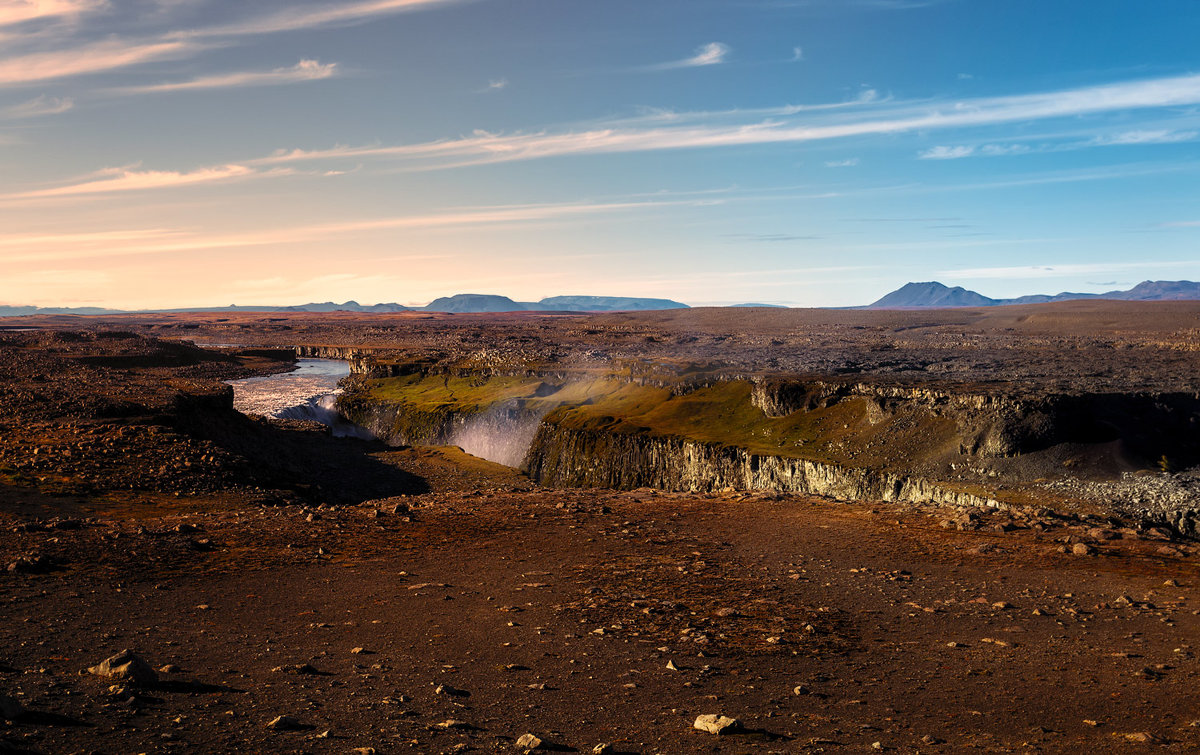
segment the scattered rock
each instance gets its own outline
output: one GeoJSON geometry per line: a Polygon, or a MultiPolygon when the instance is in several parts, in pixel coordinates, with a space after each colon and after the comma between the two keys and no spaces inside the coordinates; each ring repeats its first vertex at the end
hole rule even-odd
{"type": "Polygon", "coordinates": [[[290,716],[280,715],[267,724],[267,728],[278,731],[292,731],[304,728],[298,719],[290,716]]]}
{"type": "Polygon", "coordinates": [[[542,748],[543,744],[543,740],[532,733],[525,733],[518,738],[516,742],[516,748],[527,750],[534,750],[542,748]]]}
{"type": "Polygon", "coordinates": [[[693,726],[696,729],[716,735],[721,735],[738,731],[743,727],[737,719],[717,714],[702,714],[695,719],[693,726]]]}
{"type": "Polygon", "coordinates": [[[127,649],[120,652],[97,665],[87,668],[88,672],[101,677],[126,680],[136,684],[151,685],[158,682],[158,675],[148,663],[127,649]]]}
{"type": "Polygon", "coordinates": [[[470,693],[466,691],[458,689],[446,684],[436,686],[435,690],[435,694],[444,695],[454,697],[465,697],[470,695],[470,693]]]}
{"type": "Polygon", "coordinates": [[[1077,556],[1088,556],[1096,554],[1096,549],[1093,547],[1084,543],[1076,543],[1071,548],[1072,553],[1077,556]]]}
{"type": "Polygon", "coordinates": [[[609,743],[601,743],[592,748],[592,755],[612,755],[616,752],[614,747],[609,743]]]}
{"type": "Polygon", "coordinates": [[[1132,732],[1130,733],[1124,733],[1117,735],[1128,741],[1137,743],[1158,744],[1164,743],[1163,739],[1149,732],[1132,732]]]}

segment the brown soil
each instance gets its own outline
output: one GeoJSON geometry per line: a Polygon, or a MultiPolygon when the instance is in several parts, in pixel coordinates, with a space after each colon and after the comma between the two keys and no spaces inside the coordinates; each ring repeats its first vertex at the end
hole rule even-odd
{"type": "MultiPolygon", "coordinates": [[[[1200,630],[1200,581],[1194,547],[1138,538],[1097,542],[1096,556],[1061,554],[1059,539],[1089,540],[1079,525],[1003,533],[945,530],[934,515],[902,508],[810,500],[568,491],[503,492],[504,488],[438,492],[381,503],[382,517],[374,506],[307,511],[298,507],[239,507],[233,500],[194,500],[166,510],[113,511],[76,529],[11,533],[24,507],[6,516],[3,551],[48,551],[61,565],[48,574],[9,576],[1,583],[7,621],[0,625],[0,684],[30,712],[0,731],[11,746],[39,752],[305,751],[447,752],[508,750],[526,731],[582,753],[605,741],[623,752],[778,752],[887,750],[912,752],[1112,750],[1145,735],[1180,753],[1200,747],[1195,699],[1200,683],[1194,640],[1200,630]],[[78,672],[125,648],[179,671],[161,674],[158,686],[109,695],[110,681],[78,672]],[[693,719],[704,712],[736,716],[747,731],[718,738],[691,729],[693,719]],[[280,714],[296,717],[304,729],[279,733],[266,726],[280,714]],[[469,694],[436,694],[441,684],[469,694]]],[[[419,476],[428,458],[410,454],[403,464],[419,476]]]]}
{"type": "MultiPolygon", "coordinates": [[[[1099,516],[1062,516],[1043,510],[983,512],[765,495],[705,495],[541,489],[511,470],[446,449],[401,449],[329,436],[310,423],[255,421],[232,412],[217,380],[281,368],[263,356],[210,355],[190,347],[120,335],[0,335],[0,557],[0,655],[0,693],[25,709],[0,722],[0,752],[416,752],[511,751],[527,731],[564,751],[588,752],[604,741],[620,752],[1099,752],[1138,747],[1183,752],[1199,749],[1200,546],[1099,516]],[[81,671],[126,648],[163,670],[156,685],[123,685],[81,671]],[[696,715],[736,716],[744,730],[718,737],[693,729],[696,715]],[[267,728],[278,715],[297,719],[295,731],[267,728]]],[[[386,342],[400,356],[445,344],[441,359],[490,333],[501,350],[546,359],[561,336],[564,361],[602,336],[572,335],[586,318],[513,316],[490,321],[408,315],[397,323],[453,323],[445,329],[372,334],[370,318],[299,318],[270,324],[324,333],[328,343],[386,342]]],[[[1151,358],[1140,381],[1166,385],[1194,366],[1190,320],[1200,309],[1183,308],[1128,335],[1112,325],[1081,336],[1059,322],[1065,339],[1096,339],[1151,358]]],[[[250,315],[237,315],[246,344],[304,342],[297,331],[268,331],[250,315]]],[[[1133,380],[1098,346],[1069,360],[1108,380],[1133,380]]],[[[123,327],[167,331],[200,318],[128,318],[123,327]]],[[[638,314],[588,319],[642,339],[638,314]]],[[[1001,326],[974,324],[971,331],[1001,355],[1001,326]]],[[[837,359],[873,352],[848,329],[837,359]]],[[[686,328],[703,344],[715,315],[700,312],[686,328]]],[[[974,314],[852,313],[846,317],[961,318],[974,314]]],[[[654,348],[612,335],[613,350],[634,356],[654,348]]],[[[816,321],[785,339],[816,338],[816,321]]],[[[955,346],[949,353],[965,360],[981,349],[955,346]]],[[[216,337],[224,325],[210,321],[196,330],[216,337]]]]}

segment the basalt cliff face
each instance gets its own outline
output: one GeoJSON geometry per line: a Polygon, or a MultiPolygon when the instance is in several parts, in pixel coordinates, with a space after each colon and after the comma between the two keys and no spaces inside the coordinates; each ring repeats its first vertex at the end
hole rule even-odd
{"type": "Polygon", "coordinates": [[[532,479],[549,486],[629,489],[647,487],[678,491],[761,491],[820,495],[841,498],[995,507],[1068,500],[1072,491],[1047,492],[1046,482],[1114,480],[1137,470],[1181,469],[1200,463],[1200,395],[1180,393],[1071,394],[1035,395],[999,385],[922,385],[784,377],[706,378],[687,385],[664,374],[654,381],[624,370],[584,383],[460,371],[438,375],[426,374],[381,380],[373,370],[339,400],[339,408],[348,419],[393,444],[456,444],[471,453],[525,470],[532,479]]]}
{"type": "Polygon", "coordinates": [[[751,401],[769,417],[783,417],[798,411],[811,411],[854,399],[866,400],[868,415],[876,422],[905,412],[926,414],[954,421],[962,455],[997,459],[1038,452],[1062,444],[1090,445],[1120,443],[1123,453],[1141,461],[1155,461],[1165,457],[1178,467],[1200,464],[1200,393],[1158,392],[1052,394],[1037,395],[964,387],[893,386],[814,380],[767,379],[755,381],[751,401]]]}
{"type": "Polygon", "coordinates": [[[861,468],[850,468],[811,460],[751,453],[741,448],[694,441],[681,438],[569,429],[547,420],[540,425],[524,464],[530,477],[545,485],[565,487],[604,487],[622,489],[649,487],[675,491],[706,492],[729,490],[811,494],[843,499],[922,502],[997,507],[1004,505],[990,497],[952,489],[916,477],[861,468]]]}

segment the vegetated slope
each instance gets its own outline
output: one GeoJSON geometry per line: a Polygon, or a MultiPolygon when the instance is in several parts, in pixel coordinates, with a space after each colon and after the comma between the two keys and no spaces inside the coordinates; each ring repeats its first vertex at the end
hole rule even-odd
{"type": "Polygon", "coordinates": [[[1018,504],[1062,498],[1045,485],[1056,480],[1112,480],[1127,472],[1188,467],[1200,461],[1200,448],[1192,436],[1200,401],[1194,394],[1028,394],[1012,386],[902,385],[847,379],[788,378],[714,379],[708,372],[671,372],[660,366],[657,372],[599,372],[571,377],[527,374],[508,376],[466,371],[360,380],[338,403],[348,418],[394,443],[478,445],[480,432],[494,438],[519,437],[528,454],[507,449],[508,459],[521,459],[533,479],[554,486],[649,487],[694,491],[731,489],[813,493],[851,498],[965,503],[994,500],[1018,504]]]}

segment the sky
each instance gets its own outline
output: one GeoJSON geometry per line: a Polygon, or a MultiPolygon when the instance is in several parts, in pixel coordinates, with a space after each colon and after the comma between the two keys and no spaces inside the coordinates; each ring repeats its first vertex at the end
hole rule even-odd
{"type": "Polygon", "coordinates": [[[153,308],[347,301],[419,304],[453,293],[492,293],[527,302],[554,295],[650,296],[704,305],[758,302],[809,307],[863,305],[910,281],[936,280],[993,296],[1124,289],[1142,280],[1200,280],[1200,1],[1181,0],[343,0],[0,0],[0,304],[153,308]]]}

